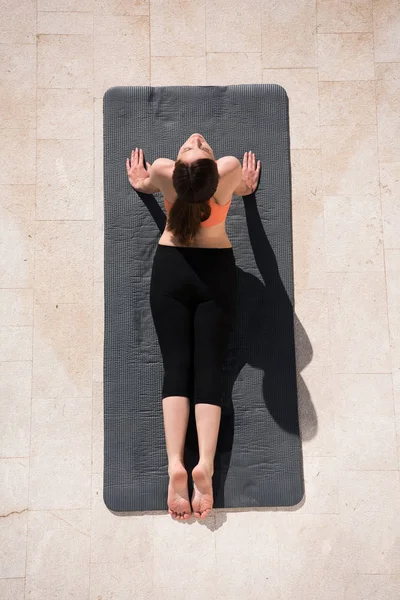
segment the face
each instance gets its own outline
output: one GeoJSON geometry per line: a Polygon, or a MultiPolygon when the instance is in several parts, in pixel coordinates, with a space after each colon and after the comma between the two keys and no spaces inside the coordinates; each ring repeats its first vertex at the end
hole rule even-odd
{"type": "Polygon", "coordinates": [[[202,135],[198,133],[195,133],[191,135],[181,147],[176,158],[189,163],[195,160],[202,158],[210,158],[215,160],[214,152],[210,146],[202,135]]]}

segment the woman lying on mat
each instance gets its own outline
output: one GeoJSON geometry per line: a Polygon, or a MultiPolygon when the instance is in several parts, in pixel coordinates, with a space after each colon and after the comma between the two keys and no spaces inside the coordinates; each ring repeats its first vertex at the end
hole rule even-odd
{"type": "Polygon", "coordinates": [[[242,196],[252,194],[257,186],[260,169],[253,152],[244,152],[243,167],[235,156],[226,156],[216,160],[212,149],[202,135],[194,132],[179,149],[176,161],[160,157],[144,169],[142,149],[136,148],[126,162],[128,177],[133,188],[144,193],[162,192],[168,220],[154,255],[150,287],[150,306],[163,360],[164,373],[162,399],[169,476],[168,505],[172,518],[189,519],[192,511],[197,518],[205,518],[210,514],[213,503],[212,477],[214,472],[214,461],[221,416],[222,370],[235,314],[236,292],[236,264],[232,246],[225,230],[225,221],[233,195],[242,196]],[[200,460],[192,472],[194,490],[190,505],[187,485],[188,475],[183,462],[183,456],[191,395],[194,403],[200,460]]]}

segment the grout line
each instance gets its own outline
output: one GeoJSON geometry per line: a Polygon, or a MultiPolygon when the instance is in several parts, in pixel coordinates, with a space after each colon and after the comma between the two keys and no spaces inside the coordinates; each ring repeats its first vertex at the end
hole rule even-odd
{"type": "Polygon", "coordinates": [[[89,474],[90,478],[90,520],[88,570],[88,597],[90,597],[92,584],[91,577],[92,530],[93,526],[93,438],[94,390],[93,382],[94,374],[93,366],[94,356],[94,343],[95,321],[96,316],[95,303],[94,259],[95,253],[95,204],[96,200],[95,195],[96,188],[95,181],[96,146],[95,142],[96,138],[96,100],[94,92],[95,90],[95,46],[94,23],[94,5],[93,3],[92,24],[92,106],[93,110],[92,117],[92,136],[93,161],[92,168],[92,248],[92,324],[91,347],[91,364],[92,368],[91,379],[91,387],[92,391],[91,398],[91,434],[90,439],[91,443],[90,452],[91,457],[89,474]]]}
{"type": "Polygon", "coordinates": [[[24,597],[27,598],[27,570],[28,558],[29,536],[29,520],[31,468],[32,442],[32,424],[33,402],[33,382],[34,374],[33,370],[34,354],[35,320],[35,274],[36,266],[35,262],[36,256],[36,243],[37,239],[36,216],[37,193],[38,153],[38,60],[38,43],[39,39],[37,34],[38,28],[38,11],[36,2],[35,37],[35,66],[36,70],[35,85],[35,99],[36,103],[35,112],[36,123],[35,148],[35,174],[34,195],[33,218],[33,243],[32,274],[32,339],[31,374],[30,412],[29,425],[29,450],[28,473],[27,499],[26,536],[25,541],[26,545],[25,552],[25,574],[24,597]]]}
{"type": "Polygon", "coordinates": [[[152,64],[151,43],[151,0],[149,0],[149,12],[148,16],[149,30],[149,78],[150,86],[152,86],[152,64]]]}

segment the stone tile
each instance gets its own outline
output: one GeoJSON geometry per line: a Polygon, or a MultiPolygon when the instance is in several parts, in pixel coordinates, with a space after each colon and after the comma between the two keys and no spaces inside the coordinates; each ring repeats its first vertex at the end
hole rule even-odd
{"type": "Polygon", "coordinates": [[[19,458],[0,458],[0,476],[2,483],[0,498],[0,509],[1,515],[5,515],[9,513],[21,513],[27,509],[28,503],[29,464],[29,458],[17,457],[19,458]]]}
{"type": "Polygon", "coordinates": [[[93,259],[93,227],[91,222],[83,221],[43,221],[37,223],[35,262],[35,302],[44,303],[77,303],[90,307],[92,303],[93,283],[92,279],[93,259]]]}
{"type": "MultiPolygon", "coordinates": [[[[93,474],[92,483],[93,496],[92,501],[92,529],[91,562],[104,564],[127,564],[134,565],[139,559],[141,564],[145,563],[152,574],[153,562],[154,534],[153,513],[128,514],[130,516],[121,516],[120,514],[111,512],[106,506],[103,499],[103,474],[93,474]]],[[[164,561],[168,558],[164,556],[164,561]]]]}
{"type": "Polygon", "coordinates": [[[377,195],[379,188],[377,133],[375,126],[359,126],[354,124],[353,126],[321,126],[322,156],[323,190],[325,196],[365,195],[367,194],[377,195]]]}
{"type": "Polygon", "coordinates": [[[292,197],[294,203],[299,202],[305,203],[314,201],[318,201],[322,204],[322,184],[321,161],[321,153],[319,149],[291,149],[290,152],[291,157],[292,197]]]}
{"type": "Polygon", "coordinates": [[[310,361],[313,367],[320,367],[329,366],[331,362],[327,294],[324,289],[301,289],[296,291],[296,314],[299,324],[295,323],[296,356],[299,356],[299,366],[304,359],[300,356],[305,355],[310,345],[310,361]],[[301,329],[297,326],[301,324],[301,329]]]}
{"type": "MultiPolygon", "coordinates": [[[[252,2],[245,0],[234,5],[228,0],[215,0],[211,2],[205,2],[205,18],[206,28],[205,33],[207,53],[211,52],[216,53],[233,52],[231,53],[261,52],[261,35],[262,31],[261,14],[263,3],[259,0],[252,2]]],[[[197,36],[189,35],[191,48],[202,47],[199,42],[202,38],[200,29],[197,36]]],[[[204,2],[198,2],[199,8],[204,6],[204,2]]],[[[197,22],[202,24],[202,17],[197,22]]]]}
{"type": "Polygon", "coordinates": [[[350,374],[348,375],[336,375],[333,379],[334,385],[333,394],[336,399],[337,407],[337,456],[340,469],[351,470],[397,470],[398,463],[392,383],[391,374],[350,374]]]}
{"type": "Polygon", "coordinates": [[[2,129],[31,129],[36,128],[36,46],[32,44],[12,44],[0,43],[0,120],[2,129]]]}
{"type": "Polygon", "coordinates": [[[32,402],[31,446],[30,469],[29,508],[34,510],[49,509],[65,509],[90,508],[91,500],[91,445],[92,423],[92,398],[35,398],[32,402]],[[47,481],[53,483],[50,487],[46,485],[47,481]]]}
{"type": "Polygon", "coordinates": [[[345,2],[333,2],[330,0],[317,0],[317,31],[320,33],[335,33],[372,32],[373,27],[372,10],[372,0],[348,0],[345,2]]]}
{"type": "Polygon", "coordinates": [[[297,149],[291,149],[292,204],[293,249],[295,289],[324,288],[325,284],[325,257],[321,165],[320,150],[297,149]]]}
{"type": "Polygon", "coordinates": [[[30,452],[30,429],[31,407],[32,361],[14,361],[10,362],[0,362],[0,457],[28,457],[30,452]]]}
{"type": "Polygon", "coordinates": [[[104,284],[103,280],[98,282],[94,282],[93,289],[93,382],[103,382],[103,362],[104,340],[104,284]]]}
{"type": "Polygon", "coordinates": [[[307,514],[331,514],[339,512],[338,499],[338,481],[339,477],[338,462],[335,457],[322,457],[306,456],[304,460],[304,479],[306,492],[304,505],[296,509],[296,514],[304,513],[307,514]]]}
{"type": "Polygon", "coordinates": [[[356,124],[360,126],[369,125],[376,125],[375,81],[320,81],[319,86],[320,118],[321,125],[333,126],[350,125],[356,124]]]}
{"type": "Polygon", "coordinates": [[[135,558],[135,562],[123,563],[92,563],[90,566],[90,600],[95,600],[111,598],[118,598],[118,600],[146,599],[149,600],[155,598],[153,595],[153,575],[152,564],[146,559],[144,561],[139,553],[135,558]]]}
{"type": "Polygon", "coordinates": [[[0,361],[32,361],[32,326],[0,326],[0,361]]]}
{"type": "Polygon", "coordinates": [[[104,412],[103,389],[103,382],[93,382],[93,389],[92,414],[92,473],[95,474],[102,475],[104,467],[104,412]]]}
{"type": "Polygon", "coordinates": [[[207,53],[206,59],[207,61],[207,85],[213,85],[253,84],[262,81],[261,54],[256,52],[228,53],[207,53]]]}
{"type": "Polygon", "coordinates": [[[13,43],[20,44],[36,44],[36,0],[23,0],[20,2],[15,2],[15,0],[1,0],[0,9],[2,17],[0,23],[0,43],[9,44],[13,43]]]}
{"type": "Polygon", "coordinates": [[[385,249],[399,247],[400,244],[398,235],[400,230],[400,204],[398,200],[400,197],[400,162],[390,163],[380,162],[380,185],[384,241],[385,249]]]}
{"type": "Polygon", "coordinates": [[[0,562],[0,578],[16,578],[25,577],[26,555],[27,527],[27,511],[22,509],[21,513],[11,511],[8,516],[0,519],[0,537],[1,541],[0,562]]]}
{"type": "MultiPolygon", "coordinates": [[[[153,596],[154,600],[158,599],[167,600],[187,600],[188,597],[193,598],[193,592],[195,598],[200,598],[200,596],[196,595],[196,590],[192,588],[192,589],[173,587],[157,587],[159,586],[153,588],[153,596]]],[[[204,598],[204,593],[200,589],[197,593],[201,592],[203,594],[202,598],[204,598]]],[[[221,597],[218,593],[218,596],[212,596],[219,599],[221,597]]]]}
{"type": "Polygon", "coordinates": [[[95,98],[94,101],[94,157],[94,199],[95,203],[94,220],[104,222],[104,168],[103,161],[104,157],[103,130],[103,98],[95,98]]]}
{"type": "Polygon", "coordinates": [[[379,154],[380,161],[385,162],[400,162],[400,121],[399,117],[400,109],[400,63],[396,64],[382,64],[376,65],[376,94],[377,110],[378,132],[379,154]]]}
{"type": "Polygon", "coordinates": [[[29,513],[29,530],[27,552],[26,592],[30,600],[41,600],[45,598],[59,599],[74,598],[85,600],[89,598],[89,582],[90,572],[89,568],[90,552],[90,510],[86,509],[72,510],[33,511],[29,513]]]}
{"type": "Polygon", "coordinates": [[[36,133],[35,129],[0,129],[0,163],[2,167],[0,171],[0,184],[36,184],[36,133]]]}
{"type": "Polygon", "coordinates": [[[0,577],[25,577],[25,557],[27,516],[29,469],[29,458],[2,458],[0,462],[0,479],[2,483],[0,498],[0,510],[2,518],[0,520],[0,532],[2,543],[2,549],[0,553],[0,577]]]}
{"type": "Polygon", "coordinates": [[[25,577],[25,558],[27,513],[28,497],[29,465],[29,458],[1,458],[0,463],[0,479],[2,483],[0,498],[0,510],[1,514],[0,525],[0,535],[2,541],[0,555],[0,577],[25,577]]]}
{"type": "Polygon", "coordinates": [[[9,325],[14,326],[33,326],[33,289],[0,289],[0,326],[5,326],[9,325]]]}
{"type": "Polygon", "coordinates": [[[188,85],[206,85],[206,56],[200,57],[151,57],[151,86],[188,85]]]}
{"type": "Polygon", "coordinates": [[[33,287],[34,275],[34,248],[35,226],[35,185],[0,185],[0,287],[19,288],[28,288],[33,287]],[[12,247],[12,252],[8,251],[12,247]]]}
{"type": "Polygon", "coordinates": [[[286,600],[298,600],[302,598],[322,598],[326,600],[336,600],[343,599],[344,588],[343,575],[340,559],[339,515],[318,515],[298,514],[285,511],[278,511],[274,516],[279,544],[281,595],[286,600]]]}
{"type": "Polygon", "coordinates": [[[37,91],[37,133],[38,139],[79,139],[92,140],[93,136],[93,101],[92,94],[89,90],[81,89],[39,89],[37,91]]]}
{"type": "Polygon", "coordinates": [[[49,12],[38,11],[37,16],[37,34],[76,34],[91,35],[93,32],[93,13],[75,12],[70,12],[66,11],[60,12],[53,11],[49,12]]]}
{"type": "Polygon", "coordinates": [[[327,271],[384,271],[383,236],[381,221],[381,208],[379,196],[362,195],[346,197],[342,196],[324,196],[324,212],[326,251],[326,263],[327,271]]]}
{"type": "Polygon", "coordinates": [[[96,98],[102,98],[106,90],[113,86],[134,85],[150,85],[149,28],[149,18],[144,16],[126,17],[101,15],[95,16],[94,31],[94,89],[96,98]]]}
{"type": "Polygon", "coordinates": [[[38,41],[38,87],[47,88],[91,88],[93,83],[93,36],[89,35],[40,35],[38,41]]]}
{"type": "Polygon", "coordinates": [[[347,573],[398,574],[400,570],[400,543],[399,530],[400,524],[398,507],[400,503],[400,487],[398,471],[341,471],[339,486],[341,545],[342,560],[347,573]]]}
{"type": "Polygon", "coordinates": [[[92,396],[92,306],[81,304],[56,304],[39,304],[35,306],[35,324],[33,370],[33,398],[75,397],[86,398],[92,396]]]}
{"type": "Polygon", "coordinates": [[[261,2],[260,11],[262,11],[262,68],[296,68],[317,67],[318,63],[317,56],[316,27],[316,2],[309,0],[300,0],[292,3],[283,2],[265,3],[261,2]]]}
{"type": "Polygon", "coordinates": [[[15,600],[15,598],[24,598],[25,588],[25,577],[20,578],[0,579],[0,597],[3,600],[15,600]]]}
{"type": "Polygon", "coordinates": [[[292,69],[263,69],[262,75],[264,83],[273,83],[281,85],[286,91],[289,98],[290,142],[291,148],[320,148],[318,90],[318,74],[316,69],[292,69]]]}
{"type": "MultiPolygon", "coordinates": [[[[336,453],[335,422],[335,400],[332,393],[331,375],[329,367],[314,367],[310,365],[303,369],[297,377],[300,428],[303,447],[303,456],[308,457],[334,457],[336,453]]],[[[298,353],[295,361],[298,362],[298,353]]]]}
{"type": "Polygon", "coordinates": [[[395,419],[396,428],[398,451],[399,465],[400,467],[400,369],[397,368],[393,370],[392,375],[393,391],[394,397],[395,419]]]}
{"type": "Polygon", "coordinates": [[[385,274],[378,272],[365,272],[361,273],[331,273],[327,279],[329,304],[331,348],[330,349],[333,372],[340,373],[388,373],[390,369],[390,355],[386,297],[385,274]]]}
{"type": "Polygon", "coordinates": [[[94,224],[94,281],[99,282],[104,282],[104,226],[103,222],[96,221],[94,224]]]}
{"type": "Polygon", "coordinates": [[[323,204],[318,200],[310,200],[308,201],[298,201],[293,203],[292,210],[293,244],[294,278],[296,291],[302,289],[324,288],[326,274],[324,224],[323,204]]]}
{"type": "Polygon", "coordinates": [[[318,34],[318,45],[319,81],[369,80],[375,79],[374,63],[374,54],[373,35],[370,33],[340,33],[336,34],[318,34]]]}
{"type": "Polygon", "coordinates": [[[372,600],[376,599],[383,600],[397,600],[400,596],[400,575],[396,574],[392,575],[376,574],[362,574],[350,573],[345,575],[345,600],[372,600]]]}
{"type": "MultiPolygon", "coordinates": [[[[217,592],[222,591],[229,598],[245,598],[254,599],[262,597],[266,600],[272,600],[280,597],[278,537],[276,526],[276,511],[221,513],[215,514],[216,524],[216,532],[204,531],[204,537],[214,536],[215,542],[216,565],[210,571],[208,578],[216,587],[217,592]],[[243,540],[238,551],[239,540],[243,540]]],[[[194,587],[198,587],[192,577],[194,587]]],[[[199,531],[194,531],[194,535],[198,535],[199,531]]]]}
{"type": "Polygon", "coordinates": [[[37,187],[36,220],[91,220],[93,216],[93,162],[94,158],[93,143],[88,139],[83,140],[37,140],[37,187]]]}
{"type": "Polygon", "coordinates": [[[129,15],[144,15],[148,16],[150,11],[150,0],[136,0],[133,2],[130,0],[99,0],[94,3],[94,14],[120,15],[124,16],[129,15]]]}
{"type": "MultiPolygon", "coordinates": [[[[193,517],[188,521],[179,523],[173,520],[166,511],[164,515],[154,515],[154,586],[161,588],[177,587],[182,588],[203,588],[204,597],[209,598],[215,589],[215,582],[214,577],[217,569],[215,544],[216,545],[214,516],[210,516],[200,524],[193,517]],[[193,569],[193,559],[196,555],[196,567],[193,569]]],[[[225,580],[219,582],[220,587],[225,590],[225,580]]]]}
{"type": "Polygon", "coordinates": [[[400,365],[400,288],[399,284],[400,278],[400,249],[387,249],[385,252],[386,266],[386,277],[387,293],[388,311],[390,338],[391,359],[392,369],[399,369],[400,365]]]}
{"type": "Polygon", "coordinates": [[[94,0],[37,0],[38,4],[38,10],[43,11],[58,12],[56,11],[65,12],[89,12],[93,11],[94,4],[94,0]]]}
{"type": "MultiPolygon", "coordinates": [[[[204,56],[206,51],[216,51],[213,47],[206,44],[206,32],[205,27],[206,17],[205,0],[200,0],[196,2],[182,2],[178,0],[152,0],[150,17],[151,45],[150,53],[151,57],[158,56],[204,56]]],[[[222,20],[218,19],[220,26],[222,20]]],[[[251,50],[255,50],[254,45],[251,50]]]]}
{"type": "Polygon", "coordinates": [[[375,62],[396,62],[400,61],[400,31],[399,8],[397,0],[381,0],[373,3],[374,38],[375,46],[375,62]]]}

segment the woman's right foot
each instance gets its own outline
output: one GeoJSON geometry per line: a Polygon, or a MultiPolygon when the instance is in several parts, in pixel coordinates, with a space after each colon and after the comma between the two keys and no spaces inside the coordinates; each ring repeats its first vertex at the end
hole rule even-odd
{"type": "Polygon", "coordinates": [[[204,464],[199,462],[194,468],[192,472],[193,484],[192,506],[195,517],[201,519],[208,517],[211,512],[213,504],[212,476],[213,474],[212,470],[204,464]]]}
{"type": "Polygon", "coordinates": [[[182,463],[178,463],[175,465],[168,468],[170,479],[168,489],[168,511],[172,518],[179,520],[186,520],[190,518],[192,512],[189,500],[187,483],[188,477],[187,471],[182,463]]]}

